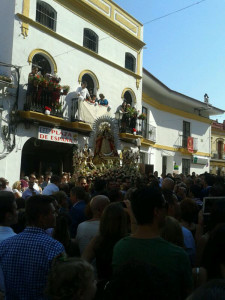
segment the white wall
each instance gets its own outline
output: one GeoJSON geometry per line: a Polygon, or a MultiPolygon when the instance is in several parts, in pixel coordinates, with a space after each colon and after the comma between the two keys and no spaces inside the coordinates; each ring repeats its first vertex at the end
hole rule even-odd
{"type": "MultiPolygon", "coordinates": [[[[9,63],[11,63],[12,56],[13,38],[14,17],[15,5],[15,0],[1,0],[0,5],[0,62],[9,63]]],[[[0,76],[3,72],[3,74],[10,75],[9,69],[3,68],[0,65],[0,76]]]]}
{"type": "Polygon", "coordinates": [[[196,174],[199,174],[209,170],[209,165],[192,164],[192,155],[184,155],[177,151],[171,151],[167,150],[167,147],[174,147],[177,149],[179,148],[176,146],[180,144],[182,139],[179,136],[183,134],[183,121],[191,122],[191,136],[198,139],[198,152],[206,153],[210,153],[210,134],[211,130],[209,124],[194,120],[185,118],[174,114],[157,109],[142,101],[142,105],[148,109],[148,123],[156,127],[156,145],[163,149],[157,149],[153,147],[149,147],[152,149],[151,155],[149,158],[149,163],[154,165],[154,170],[157,170],[161,175],[162,171],[162,157],[167,155],[167,173],[173,173],[175,162],[179,167],[179,173],[183,172],[182,171],[182,159],[191,159],[190,172],[196,172],[196,174]]]}

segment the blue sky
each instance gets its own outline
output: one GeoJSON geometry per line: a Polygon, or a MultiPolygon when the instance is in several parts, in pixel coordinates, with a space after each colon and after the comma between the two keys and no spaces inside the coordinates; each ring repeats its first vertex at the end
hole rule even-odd
{"type": "MultiPolygon", "coordinates": [[[[161,81],[171,89],[199,100],[203,101],[205,92],[207,93],[211,104],[221,109],[225,110],[225,12],[225,0],[207,0],[199,4],[177,13],[145,25],[144,26],[144,39],[147,49],[144,49],[144,53],[143,66],[161,81]]],[[[141,22],[144,23],[156,18],[185,7],[200,1],[201,0],[115,0],[115,2],[141,22]]],[[[225,119],[225,115],[215,117],[221,122],[225,119]]]]}

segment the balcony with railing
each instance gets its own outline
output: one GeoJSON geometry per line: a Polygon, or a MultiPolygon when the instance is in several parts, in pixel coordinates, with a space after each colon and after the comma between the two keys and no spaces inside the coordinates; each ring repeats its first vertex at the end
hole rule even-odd
{"type": "Polygon", "coordinates": [[[156,142],[156,127],[151,125],[146,122],[146,118],[145,118],[142,113],[139,117],[137,114],[131,115],[124,113],[119,112],[117,113],[116,114],[116,119],[118,120],[118,124],[120,135],[121,138],[129,140],[130,139],[134,139],[141,138],[146,141],[156,142]]]}
{"type": "Polygon", "coordinates": [[[92,130],[89,124],[85,124],[85,122],[79,122],[74,120],[73,116],[65,116],[65,98],[69,91],[69,86],[64,86],[60,85],[60,79],[52,76],[48,74],[45,76],[40,75],[31,73],[29,76],[25,100],[24,107],[23,111],[19,111],[20,117],[29,121],[36,121],[40,123],[47,123],[53,125],[60,126],[73,129],[90,132],[92,130]]]}
{"type": "Polygon", "coordinates": [[[198,138],[190,137],[189,136],[183,135],[179,135],[174,145],[174,146],[178,148],[182,148],[187,150],[192,148],[193,150],[194,151],[198,151],[198,138]],[[189,147],[188,143],[189,139],[190,138],[194,139],[193,140],[193,142],[192,147],[189,147]]]}

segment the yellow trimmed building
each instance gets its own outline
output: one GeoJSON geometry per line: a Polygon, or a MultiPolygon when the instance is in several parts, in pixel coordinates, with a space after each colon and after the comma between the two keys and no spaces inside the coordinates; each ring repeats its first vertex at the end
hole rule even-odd
{"type": "Polygon", "coordinates": [[[224,175],[225,173],[225,120],[222,124],[217,121],[213,121],[211,127],[211,154],[210,169],[210,173],[218,175],[224,175]]]}

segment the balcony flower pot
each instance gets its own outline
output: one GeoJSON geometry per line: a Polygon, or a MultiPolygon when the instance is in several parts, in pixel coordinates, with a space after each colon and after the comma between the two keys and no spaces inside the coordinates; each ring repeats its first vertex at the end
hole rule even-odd
{"type": "Polygon", "coordinates": [[[46,115],[50,115],[51,111],[51,108],[46,106],[45,107],[45,113],[46,115]]]}

